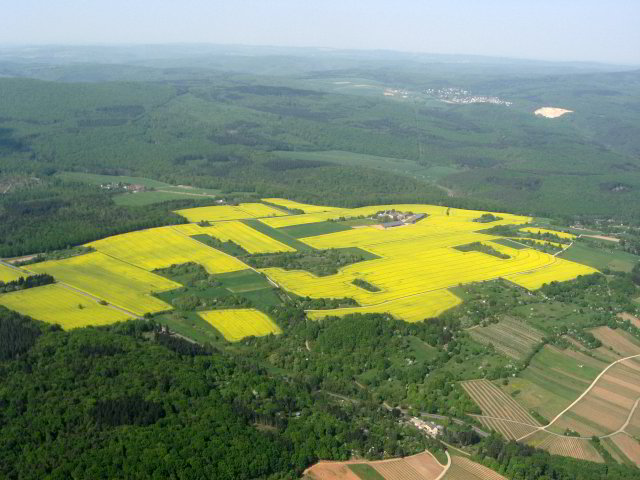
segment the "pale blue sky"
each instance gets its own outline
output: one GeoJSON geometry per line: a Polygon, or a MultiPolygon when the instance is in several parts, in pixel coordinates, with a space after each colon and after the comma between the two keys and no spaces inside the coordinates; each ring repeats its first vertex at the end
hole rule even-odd
{"type": "Polygon", "coordinates": [[[590,60],[612,63],[640,64],[640,0],[383,0],[67,0],[1,0],[0,44],[47,44],[202,43],[380,49],[440,53],[457,53],[557,60],[590,60]]]}

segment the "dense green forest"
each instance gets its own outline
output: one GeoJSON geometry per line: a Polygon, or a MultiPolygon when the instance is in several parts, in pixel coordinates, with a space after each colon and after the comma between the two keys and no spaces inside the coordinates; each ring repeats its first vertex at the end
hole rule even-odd
{"type": "Polygon", "coordinates": [[[375,457],[386,453],[401,455],[422,450],[425,445],[422,435],[400,424],[381,406],[350,404],[340,405],[316,393],[310,384],[289,381],[283,375],[219,351],[193,348],[190,343],[174,338],[167,342],[151,323],[133,322],[104,329],[83,329],[69,332],[36,323],[2,309],[0,313],[0,349],[2,385],[0,396],[0,474],[5,478],[114,478],[119,477],[170,478],[296,478],[306,466],[319,458],[347,459],[353,452],[375,457]]]}
{"type": "MultiPolygon", "coordinates": [[[[227,72],[220,51],[210,51],[210,63],[185,59],[149,61],[149,65],[105,64],[98,53],[93,64],[61,63],[44,48],[40,65],[0,60],[0,71],[11,78],[0,78],[0,212],[8,217],[0,254],[5,256],[54,249],[125,230],[166,223],[168,206],[142,205],[116,209],[109,194],[88,186],[61,184],[56,179],[65,171],[147,177],[174,185],[181,184],[258,196],[279,196],[339,206],[397,202],[426,202],[516,212],[583,222],[612,218],[635,223],[640,216],[639,108],[640,76],[637,71],[613,72],[587,66],[556,65],[552,76],[550,64],[512,65],[496,60],[470,62],[466,71],[457,71],[440,58],[407,59],[404,63],[353,55],[350,68],[336,58],[324,59],[326,71],[315,69],[301,55],[255,57],[252,64],[238,52],[225,54],[227,72]],[[429,89],[453,87],[510,101],[511,105],[445,103],[426,93],[429,89]],[[532,115],[534,109],[548,104],[571,108],[575,113],[553,120],[532,115]],[[405,89],[408,98],[383,96],[386,88],[405,89]],[[10,218],[18,211],[29,231],[10,218]],[[349,87],[360,82],[368,88],[349,87]]],[[[81,50],[64,53],[74,59],[81,50]]]]}

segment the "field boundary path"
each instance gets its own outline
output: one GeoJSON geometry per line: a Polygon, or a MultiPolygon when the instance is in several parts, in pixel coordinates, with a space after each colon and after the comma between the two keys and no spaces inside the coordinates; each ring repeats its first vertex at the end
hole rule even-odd
{"type": "Polygon", "coordinates": [[[441,480],[446,474],[451,466],[452,461],[449,453],[448,450],[444,450],[447,458],[447,463],[444,467],[444,469],[438,476],[435,480],[441,480]]]}
{"type": "Polygon", "coordinates": [[[640,402],[640,396],[635,402],[633,407],[631,409],[627,418],[625,422],[618,430],[614,432],[601,437],[599,438],[608,438],[620,433],[628,434],[625,430],[629,424],[636,409],[637,409],[638,405],[640,402]]]}

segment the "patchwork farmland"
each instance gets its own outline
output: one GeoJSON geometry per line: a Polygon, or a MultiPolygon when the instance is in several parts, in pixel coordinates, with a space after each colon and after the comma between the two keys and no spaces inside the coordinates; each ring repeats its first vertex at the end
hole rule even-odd
{"type": "MultiPolygon", "coordinates": [[[[92,324],[172,310],[179,296],[165,293],[185,289],[181,282],[155,274],[156,270],[187,263],[201,265],[212,278],[247,271],[264,276],[284,292],[311,299],[352,299],[350,306],[323,310],[307,310],[308,317],[314,319],[358,313],[385,313],[411,323],[434,317],[460,304],[462,300],[449,289],[461,284],[502,278],[528,289],[537,289],[545,282],[570,279],[595,272],[592,268],[555,257],[530,248],[515,248],[494,242],[502,237],[481,232],[488,225],[477,221],[486,212],[413,204],[371,206],[351,209],[310,205],[283,199],[269,198],[263,203],[247,203],[185,209],[177,212],[193,223],[147,229],[109,237],[86,244],[93,251],[73,257],[36,263],[24,268],[25,274],[48,273],[78,294],[85,294],[113,307],[96,316],[91,309],[78,308],[69,326],[92,324]],[[271,267],[255,269],[243,261],[235,251],[246,255],[303,253],[333,249],[351,249],[355,247],[372,258],[343,265],[333,275],[317,276],[307,271],[271,267]],[[380,211],[423,213],[419,221],[390,228],[358,222],[354,228],[336,223],[342,220],[375,216],[380,211]],[[498,256],[481,251],[461,251],[453,247],[476,244],[498,256]],[[308,231],[310,236],[297,238],[287,233],[287,228],[299,227],[296,237],[308,231]],[[221,244],[234,246],[230,251],[212,247],[221,244]],[[213,240],[204,244],[202,235],[213,240]]],[[[245,335],[261,335],[281,331],[264,313],[246,317],[231,310],[223,314],[214,313],[210,328],[232,342],[245,335]],[[238,322],[233,323],[229,317],[238,314],[238,322]]],[[[520,343],[513,347],[512,355],[520,356],[539,336],[534,330],[516,332],[515,324],[503,323],[512,327],[511,335],[520,335],[520,343]]],[[[280,301],[277,297],[265,291],[251,293],[240,285],[229,291],[265,303],[263,309],[280,301]]],[[[56,318],[45,311],[29,308],[10,298],[0,301],[44,321],[56,322],[56,318]]],[[[490,224],[523,226],[532,220],[528,217],[502,213],[490,224]]],[[[14,280],[18,272],[0,265],[0,279],[14,280]]],[[[21,293],[21,298],[40,302],[37,288],[21,293]]],[[[60,296],[60,308],[69,308],[71,292],[60,296]]],[[[201,303],[196,296],[189,301],[196,307],[201,303]]],[[[201,317],[208,321],[208,314],[202,312],[201,317]]]]}
{"type": "Polygon", "coordinates": [[[623,430],[637,406],[637,401],[640,397],[640,362],[636,359],[632,358],[617,363],[607,370],[592,386],[588,393],[557,420],[549,430],[560,434],[568,428],[584,437],[609,435],[623,430]]]}
{"type": "Polygon", "coordinates": [[[505,477],[484,466],[470,460],[470,459],[460,456],[452,456],[451,466],[443,478],[443,480],[506,480],[505,477]]]}
{"type": "Polygon", "coordinates": [[[498,351],[508,356],[517,360],[522,360],[542,341],[543,335],[541,332],[523,322],[507,317],[495,323],[470,329],[469,333],[474,340],[486,345],[491,344],[498,351]]]}
{"type": "Polygon", "coordinates": [[[604,461],[602,457],[588,439],[584,439],[550,433],[543,430],[539,431],[527,438],[526,443],[532,446],[546,450],[552,454],[566,456],[589,461],[598,462],[600,463],[604,461]]]}
{"type": "Polygon", "coordinates": [[[488,380],[473,380],[464,382],[461,385],[482,411],[482,415],[475,416],[483,425],[500,433],[507,439],[517,439],[534,432],[542,425],[512,398],[488,380]]]}
{"type": "Polygon", "coordinates": [[[439,463],[431,453],[426,451],[419,454],[402,458],[366,462],[355,460],[343,462],[328,462],[320,461],[304,472],[304,479],[309,480],[369,480],[373,479],[392,480],[436,480],[445,470],[445,466],[439,463]]]}
{"type": "Polygon", "coordinates": [[[579,343],[564,350],[546,346],[535,355],[527,368],[502,389],[488,380],[475,380],[462,382],[462,387],[482,410],[482,414],[473,416],[488,429],[497,431],[508,439],[520,441],[555,454],[596,462],[604,462],[604,458],[591,441],[592,437],[598,437],[602,447],[621,463],[636,464],[640,451],[640,443],[632,437],[640,432],[638,408],[640,401],[640,348],[634,338],[625,333],[604,326],[592,331],[604,344],[593,350],[622,351],[627,357],[617,355],[609,364],[579,351],[579,343]],[[547,417],[543,424],[527,412],[525,408],[547,417]]]}

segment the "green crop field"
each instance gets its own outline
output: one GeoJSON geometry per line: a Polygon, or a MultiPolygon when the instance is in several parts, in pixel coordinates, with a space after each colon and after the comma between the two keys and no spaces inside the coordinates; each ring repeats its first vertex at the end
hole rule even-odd
{"type": "Polygon", "coordinates": [[[243,222],[262,233],[266,234],[274,239],[291,247],[300,252],[311,251],[314,249],[306,244],[298,240],[293,236],[279,229],[272,228],[258,220],[243,220],[243,222]]]}
{"type": "Polygon", "coordinates": [[[607,364],[577,352],[563,351],[553,347],[545,346],[539,353],[534,356],[529,365],[517,378],[511,380],[505,389],[509,394],[519,390],[515,397],[518,402],[526,408],[535,410],[548,419],[552,418],[580,395],[598,375],[607,364]]]}
{"type": "Polygon", "coordinates": [[[309,223],[310,224],[294,225],[277,229],[295,238],[301,238],[337,232],[347,230],[348,230],[352,227],[344,225],[340,222],[333,222],[325,221],[327,222],[309,223]]]}
{"type": "Polygon", "coordinates": [[[350,464],[346,466],[362,480],[384,480],[384,477],[379,473],[372,467],[366,464],[350,464]]]}
{"type": "Polygon", "coordinates": [[[620,250],[596,248],[579,243],[574,243],[571,247],[564,252],[560,254],[562,258],[591,266],[598,269],[607,269],[625,272],[630,272],[634,265],[640,263],[640,256],[634,255],[620,250]]]}

